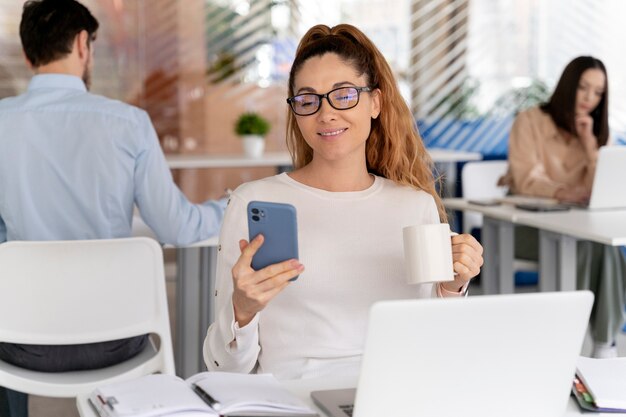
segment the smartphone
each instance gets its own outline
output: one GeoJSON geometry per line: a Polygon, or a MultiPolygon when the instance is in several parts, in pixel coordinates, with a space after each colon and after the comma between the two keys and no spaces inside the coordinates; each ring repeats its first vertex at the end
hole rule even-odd
{"type": "MultiPolygon", "coordinates": [[[[294,206],[290,204],[259,201],[250,201],[247,207],[247,216],[250,242],[261,233],[264,237],[264,242],[252,259],[252,269],[259,270],[269,265],[292,259],[298,259],[298,243],[296,210],[294,206]]],[[[294,277],[292,281],[298,278],[294,277]]]]}

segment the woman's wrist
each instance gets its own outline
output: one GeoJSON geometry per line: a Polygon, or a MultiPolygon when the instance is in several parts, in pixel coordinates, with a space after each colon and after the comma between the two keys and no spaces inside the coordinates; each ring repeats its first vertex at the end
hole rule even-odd
{"type": "Polygon", "coordinates": [[[440,283],[441,288],[446,291],[451,293],[455,293],[457,294],[462,292],[465,288],[467,283],[463,282],[459,282],[455,280],[455,281],[448,282],[444,282],[440,283]]]}
{"type": "Polygon", "coordinates": [[[241,309],[238,309],[233,299],[233,308],[235,323],[236,321],[240,328],[244,327],[251,322],[255,315],[256,314],[245,314],[247,313],[241,311],[241,309]]]}

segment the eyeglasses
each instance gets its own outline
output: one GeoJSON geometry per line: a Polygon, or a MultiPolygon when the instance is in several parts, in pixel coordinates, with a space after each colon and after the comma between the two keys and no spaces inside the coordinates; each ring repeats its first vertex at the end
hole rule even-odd
{"type": "Polygon", "coordinates": [[[361,92],[370,92],[373,90],[369,87],[340,87],[323,94],[307,93],[301,94],[288,98],[287,101],[295,114],[301,116],[306,116],[314,114],[321,108],[322,99],[326,98],[330,105],[337,110],[345,110],[353,108],[358,105],[361,92]]]}

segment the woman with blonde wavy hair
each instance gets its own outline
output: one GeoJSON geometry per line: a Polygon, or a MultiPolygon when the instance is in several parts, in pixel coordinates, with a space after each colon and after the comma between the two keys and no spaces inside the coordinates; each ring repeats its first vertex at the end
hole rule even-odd
{"type": "Polygon", "coordinates": [[[452,236],[454,280],[437,284],[407,285],[404,275],[402,228],[409,225],[437,223],[445,219],[445,211],[436,192],[432,166],[409,110],[401,96],[390,68],[381,53],[365,35],[355,27],[343,24],[332,28],[316,25],[306,33],[299,44],[289,78],[289,111],[287,144],[294,161],[294,171],[240,185],[231,196],[221,232],[217,267],[216,320],[209,329],[204,346],[205,361],[209,370],[244,372],[270,372],[283,379],[319,376],[333,372],[358,371],[363,346],[368,309],[377,300],[461,296],[482,265],[482,247],[469,235],[452,236]],[[246,206],[253,199],[291,204],[297,209],[300,257],[255,270],[251,266],[251,259],[264,242],[261,235],[247,243],[246,206]]]}

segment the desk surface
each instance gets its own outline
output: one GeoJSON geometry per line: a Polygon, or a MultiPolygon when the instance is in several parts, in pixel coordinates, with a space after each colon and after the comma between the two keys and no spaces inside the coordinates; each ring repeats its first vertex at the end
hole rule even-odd
{"type": "MultiPolygon", "coordinates": [[[[356,386],[357,377],[353,376],[337,376],[321,378],[307,379],[288,381],[284,381],[283,385],[290,391],[305,402],[308,405],[319,412],[321,416],[325,416],[313,403],[310,397],[310,392],[316,390],[351,388],[356,386]]],[[[90,405],[88,401],[88,395],[84,394],[77,397],[77,406],[80,416],[85,417],[99,417],[90,405]]],[[[571,396],[565,412],[562,417],[578,417],[583,415],[571,396]]],[[[593,417],[602,417],[615,416],[615,414],[597,413],[593,413],[593,417]]]]}
{"type": "MultiPolygon", "coordinates": [[[[157,237],[152,230],[147,226],[139,214],[133,215],[132,228],[132,237],[148,237],[158,241],[157,237]]],[[[217,235],[205,240],[178,247],[178,248],[195,247],[213,247],[218,245],[218,238],[220,238],[217,235]]],[[[164,246],[167,248],[172,248],[175,246],[168,244],[164,246]]]]}
{"type": "Polygon", "coordinates": [[[578,239],[588,240],[612,246],[626,245],[626,210],[599,210],[593,211],[574,208],[567,211],[551,212],[535,212],[517,209],[509,204],[502,204],[495,206],[483,206],[469,203],[466,199],[452,198],[443,200],[445,208],[464,211],[473,211],[498,220],[502,220],[521,225],[539,228],[548,231],[571,236],[578,239]]]}
{"type": "Polygon", "coordinates": [[[468,200],[461,198],[444,198],[443,203],[446,209],[450,209],[464,211],[471,211],[480,213],[494,219],[508,221],[516,224],[520,218],[526,215],[532,215],[533,213],[515,208],[513,205],[507,204],[501,204],[493,206],[486,206],[469,203],[468,200]]]}
{"type": "Polygon", "coordinates": [[[520,224],[570,236],[580,239],[592,241],[611,246],[617,246],[626,245],[626,210],[610,211],[591,211],[573,208],[566,212],[535,213],[531,216],[523,216],[517,222],[520,224]]]}
{"type": "Polygon", "coordinates": [[[482,160],[482,153],[456,150],[440,148],[427,148],[427,150],[432,159],[436,163],[448,163],[452,162],[473,161],[482,160]]]}
{"type": "MultiPolygon", "coordinates": [[[[227,168],[258,167],[267,166],[291,166],[292,162],[291,158],[288,152],[284,151],[278,152],[266,152],[259,158],[254,158],[248,157],[242,154],[169,154],[165,156],[170,169],[227,168]]],[[[459,151],[437,148],[427,149],[434,162],[441,162],[441,163],[478,160],[482,159],[482,154],[474,152],[459,151]]]]}
{"type": "Polygon", "coordinates": [[[289,166],[293,163],[288,152],[266,152],[259,158],[254,158],[248,157],[242,154],[170,154],[165,156],[170,169],[216,168],[232,168],[273,166],[289,166]]]}

